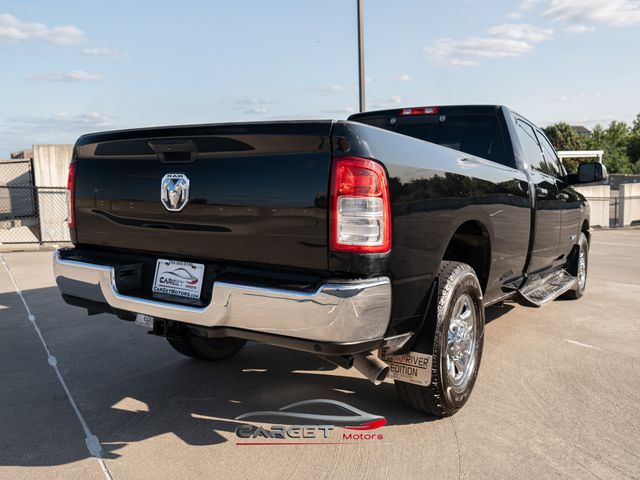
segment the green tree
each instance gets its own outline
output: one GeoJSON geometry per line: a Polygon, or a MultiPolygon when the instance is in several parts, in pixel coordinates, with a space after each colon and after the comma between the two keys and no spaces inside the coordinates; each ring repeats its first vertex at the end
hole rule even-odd
{"type": "Polygon", "coordinates": [[[556,150],[579,150],[583,148],[584,143],[580,135],[579,135],[573,130],[569,124],[562,122],[560,122],[545,128],[544,131],[556,150]]]}
{"type": "MultiPolygon", "coordinates": [[[[570,125],[561,121],[544,129],[545,133],[556,150],[580,150],[585,148],[585,142],[582,136],[576,133],[570,125]]],[[[577,158],[566,158],[563,162],[565,167],[569,173],[575,173],[581,160],[577,158]]]]}
{"type": "Polygon", "coordinates": [[[640,134],[640,114],[637,114],[637,115],[634,121],[633,122],[631,132],[633,134],[640,134]]]}
{"type": "Polygon", "coordinates": [[[639,113],[634,121],[629,139],[627,143],[627,154],[632,165],[633,169],[635,173],[640,173],[640,115],[639,113]]]}
{"type": "MultiPolygon", "coordinates": [[[[604,150],[604,161],[609,173],[621,173],[625,174],[640,173],[640,114],[638,114],[630,127],[627,123],[619,121],[612,121],[606,128],[598,124],[589,135],[578,135],[569,124],[562,122],[546,127],[544,131],[551,142],[557,150],[604,150]]],[[[564,163],[569,172],[575,172],[580,161],[589,161],[585,159],[566,159],[564,163]]]]}
{"type": "Polygon", "coordinates": [[[588,138],[586,144],[586,149],[593,149],[604,150],[604,163],[607,167],[609,173],[621,173],[625,174],[634,173],[634,166],[629,158],[628,151],[628,144],[631,137],[631,130],[625,122],[616,121],[612,121],[606,129],[599,125],[595,127],[592,133],[588,138]]]}

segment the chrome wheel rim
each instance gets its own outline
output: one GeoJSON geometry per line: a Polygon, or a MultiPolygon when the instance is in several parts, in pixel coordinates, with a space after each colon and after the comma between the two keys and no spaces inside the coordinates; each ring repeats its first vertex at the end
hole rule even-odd
{"type": "Polygon", "coordinates": [[[582,291],[585,287],[586,281],[586,257],[584,249],[582,245],[580,245],[579,257],[578,262],[578,276],[579,286],[582,291]]]}
{"type": "Polygon", "coordinates": [[[463,294],[456,301],[451,311],[451,319],[448,330],[446,352],[446,367],[449,384],[453,387],[461,390],[465,388],[472,377],[476,361],[475,347],[476,343],[477,319],[473,299],[467,294],[463,294]]]}

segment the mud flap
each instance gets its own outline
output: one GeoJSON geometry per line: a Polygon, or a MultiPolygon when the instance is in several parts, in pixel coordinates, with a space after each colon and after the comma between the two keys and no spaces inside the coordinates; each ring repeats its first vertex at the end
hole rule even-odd
{"type": "Polygon", "coordinates": [[[388,356],[384,355],[380,358],[390,366],[388,378],[395,380],[427,387],[431,383],[432,361],[432,355],[412,351],[406,354],[388,356]]]}

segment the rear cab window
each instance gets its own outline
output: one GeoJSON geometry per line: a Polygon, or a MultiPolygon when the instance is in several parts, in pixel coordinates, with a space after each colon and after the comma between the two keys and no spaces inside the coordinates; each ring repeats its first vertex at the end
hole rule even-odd
{"type": "Polygon", "coordinates": [[[549,173],[557,178],[564,178],[566,175],[564,168],[555,150],[544,133],[540,130],[536,128],[536,134],[539,140],[547,166],[549,173]]]}
{"type": "Polygon", "coordinates": [[[459,108],[450,110],[444,107],[433,114],[411,115],[400,115],[397,111],[388,113],[368,116],[366,114],[353,116],[349,119],[437,144],[514,168],[516,167],[513,157],[508,155],[498,113],[495,109],[486,113],[467,112],[459,108]]]}

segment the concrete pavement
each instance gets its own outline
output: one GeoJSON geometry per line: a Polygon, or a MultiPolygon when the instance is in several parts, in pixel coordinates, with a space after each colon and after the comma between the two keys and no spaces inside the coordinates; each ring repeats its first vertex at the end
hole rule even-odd
{"type": "Polygon", "coordinates": [[[89,432],[100,440],[102,460],[91,456],[85,442],[86,434],[7,271],[0,264],[0,478],[182,478],[435,478],[640,478],[640,230],[595,231],[586,295],[579,301],[558,300],[540,309],[513,304],[489,309],[484,354],[478,382],[467,406],[451,419],[433,419],[408,409],[397,398],[390,382],[375,388],[356,372],[334,368],[311,355],[250,343],[237,356],[219,363],[204,363],[182,357],[162,339],[147,335],[145,329],[106,315],[87,316],[84,311],[64,304],[55,287],[50,265],[51,252],[23,252],[2,254],[37,324],[89,432]],[[235,417],[248,411],[271,410],[308,398],[332,398],[387,418],[383,441],[346,443],[335,445],[237,446],[235,417]]]}

